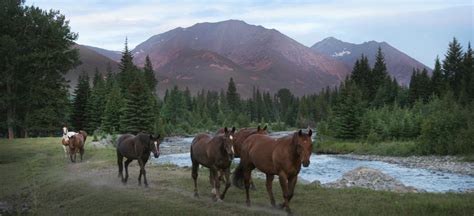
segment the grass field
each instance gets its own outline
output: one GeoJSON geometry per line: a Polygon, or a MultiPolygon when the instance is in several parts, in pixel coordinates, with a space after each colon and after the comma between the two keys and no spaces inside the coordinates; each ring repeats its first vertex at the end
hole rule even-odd
{"type": "MultiPolygon", "coordinates": [[[[19,210],[25,206],[31,209],[30,213],[40,215],[206,215],[285,215],[284,211],[272,208],[269,203],[263,180],[256,180],[258,191],[251,191],[252,207],[246,207],[244,191],[231,187],[224,201],[216,203],[211,200],[211,189],[208,182],[208,172],[201,168],[199,179],[200,198],[193,198],[193,186],[190,169],[147,164],[147,173],[150,188],[139,187],[137,183],[138,171],[137,162],[132,162],[130,169],[131,173],[128,185],[123,185],[117,177],[117,171],[114,148],[96,149],[86,148],[84,162],[73,164],[65,159],[60,144],[60,138],[35,138],[33,139],[0,140],[0,202],[12,205],[19,210]]],[[[296,187],[295,196],[290,204],[295,215],[470,215],[474,215],[474,194],[404,194],[388,192],[378,192],[362,189],[327,189],[312,185],[300,185],[296,187]]],[[[273,186],[277,202],[282,201],[279,185],[276,179],[273,186]]]]}

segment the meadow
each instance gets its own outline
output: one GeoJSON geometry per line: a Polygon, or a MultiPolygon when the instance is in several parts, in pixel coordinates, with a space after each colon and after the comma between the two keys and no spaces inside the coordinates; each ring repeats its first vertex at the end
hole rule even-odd
{"type": "MultiPolygon", "coordinates": [[[[130,166],[130,177],[128,185],[123,185],[117,177],[117,168],[114,148],[94,148],[87,144],[83,162],[73,164],[65,158],[60,145],[60,138],[29,138],[31,139],[0,140],[0,201],[14,208],[18,212],[25,208],[30,214],[47,215],[152,215],[160,214],[169,215],[285,215],[285,212],[270,206],[263,180],[256,179],[257,191],[251,191],[252,207],[246,207],[244,191],[231,186],[223,202],[213,202],[211,198],[211,188],[208,181],[208,170],[200,169],[198,186],[201,198],[193,198],[193,186],[190,168],[181,168],[171,165],[163,165],[147,164],[147,172],[150,188],[139,187],[137,183],[138,165],[134,161],[130,166]]],[[[295,195],[290,205],[295,215],[468,215],[472,215],[474,211],[474,194],[395,193],[374,191],[363,189],[329,189],[314,185],[297,184],[295,195]]],[[[282,201],[281,190],[276,179],[272,186],[278,203],[282,201]]]]}

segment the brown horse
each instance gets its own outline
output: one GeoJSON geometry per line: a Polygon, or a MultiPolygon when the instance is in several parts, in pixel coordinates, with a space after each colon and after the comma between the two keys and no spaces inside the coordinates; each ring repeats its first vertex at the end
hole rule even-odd
{"type": "Polygon", "coordinates": [[[138,179],[139,186],[141,183],[141,178],[143,174],[144,180],[144,184],[146,188],[148,185],[145,168],[144,168],[150,156],[150,153],[153,152],[155,158],[159,158],[160,152],[159,146],[160,144],[160,135],[155,136],[143,133],[139,133],[139,134],[135,136],[131,134],[127,134],[123,135],[118,139],[116,151],[117,155],[117,162],[119,170],[118,177],[121,177],[122,182],[126,184],[129,176],[128,173],[128,166],[135,158],[138,162],[140,167],[140,173],[138,179]],[[123,177],[123,165],[125,165],[125,177],[123,177]],[[123,164],[123,158],[126,157],[126,160],[123,164]]]}
{"type": "MultiPolygon", "coordinates": [[[[87,135],[86,131],[80,130],[79,133],[77,133],[69,138],[67,142],[69,147],[69,149],[68,150],[71,162],[76,162],[76,154],[79,153],[80,153],[80,158],[82,162],[83,158],[84,150],[84,145],[86,141],[87,135]]],[[[63,145],[65,141],[63,139],[63,145]]]]}
{"type": "Polygon", "coordinates": [[[191,145],[192,175],[194,182],[194,194],[197,198],[199,196],[197,188],[197,181],[199,165],[202,165],[210,169],[211,177],[215,178],[211,182],[213,185],[212,193],[214,194],[214,200],[219,201],[224,199],[226,193],[231,184],[229,179],[230,175],[230,166],[234,157],[234,153],[232,141],[235,130],[235,126],[230,132],[225,126],[224,130],[224,134],[212,137],[207,134],[198,134],[193,140],[191,145]],[[225,175],[226,185],[222,195],[219,194],[220,182],[218,172],[223,172],[225,175]]]}
{"type": "Polygon", "coordinates": [[[310,157],[312,150],[311,130],[306,134],[299,130],[299,131],[281,138],[275,139],[265,135],[256,134],[249,137],[245,140],[241,155],[241,161],[238,167],[234,173],[233,180],[234,184],[238,184],[243,178],[246,191],[246,202],[249,207],[250,205],[249,191],[251,171],[256,168],[266,174],[266,187],[272,206],[275,206],[275,201],[272,190],[272,183],[275,175],[279,175],[279,180],[283,193],[284,201],[280,206],[286,209],[288,213],[291,213],[289,203],[293,196],[298,174],[301,168],[301,163],[305,167],[309,166],[310,162],[310,157]]]}
{"type": "MultiPolygon", "coordinates": [[[[259,125],[257,128],[243,128],[236,132],[233,138],[234,155],[236,158],[240,158],[240,154],[242,146],[242,145],[247,138],[251,135],[256,134],[268,134],[266,130],[267,130],[267,126],[264,126],[262,129],[259,125]]],[[[222,134],[223,134],[224,130],[224,129],[220,128],[216,133],[217,135],[222,134]]]]}
{"type": "MultiPolygon", "coordinates": [[[[235,133],[233,146],[234,148],[234,154],[236,158],[240,158],[240,154],[244,141],[250,136],[254,134],[268,134],[267,131],[267,126],[262,127],[261,129],[260,125],[256,128],[243,128],[239,130],[239,131],[235,133]]],[[[256,190],[256,188],[254,183],[252,179],[250,181],[250,186],[252,190],[256,190]]],[[[223,133],[223,129],[219,129],[216,134],[218,134],[223,133]]],[[[236,185],[238,188],[243,189],[243,184],[239,184],[241,185],[236,185]]],[[[220,173],[220,179],[222,179],[222,173],[220,173]]],[[[212,179],[212,175],[210,175],[210,179],[212,179]]]]}

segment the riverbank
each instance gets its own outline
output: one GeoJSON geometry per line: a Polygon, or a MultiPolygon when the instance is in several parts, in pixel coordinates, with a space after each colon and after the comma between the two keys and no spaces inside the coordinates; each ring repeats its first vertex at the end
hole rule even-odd
{"type": "MultiPolygon", "coordinates": [[[[198,185],[201,198],[193,198],[193,186],[189,168],[180,168],[170,165],[147,164],[147,174],[150,188],[137,187],[138,168],[135,161],[130,166],[130,179],[128,185],[123,186],[117,176],[114,148],[96,148],[87,143],[83,163],[72,164],[64,158],[59,138],[39,138],[32,139],[0,140],[0,182],[2,186],[0,190],[0,214],[6,214],[4,210],[12,210],[14,214],[22,211],[26,214],[51,215],[150,215],[158,214],[169,215],[214,215],[218,214],[235,215],[285,215],[283,211],[270,207],[263,179],[255,179],[258,191],[251,191],[252,207],[246,207],[244,192],[233,187],[230,188],[224,202],[218,203],[212,201],[206,168],[200,170],[198,185]]],[[[306,185],[298,184],[291,205],[295,214],[300,215],[410,215],[429,215],[438,214],[471,215],[474,211],[474,194],[395,193],[375,191],[364,189],[339,189],[325,188],[312,184],[306,185]]],[[[276,180],[273,184],[276,201],[282,201],[279,185],[276,180]]]]}
{"type": "Polygon", "coordinates": [[[357,160],[380,161],[396,164],[411,168],[419,168],[431,170],[438,171],[474,176],[474,162],[463,161],[462,157],[456,156],[418,156],[398,157],[390,156],[368,155],[346,154],[341,155],[334,155],[334,157],[353,159],[357,160]]]}

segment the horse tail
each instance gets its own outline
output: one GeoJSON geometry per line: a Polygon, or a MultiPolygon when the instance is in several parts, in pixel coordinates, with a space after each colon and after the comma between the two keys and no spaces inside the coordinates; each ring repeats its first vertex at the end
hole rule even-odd
{"type": "Polygon", "coordinates": [[[79,133],[82,134],[84,142],[84,144],[85,144],[87,136],[87,135],[86,131],[82,130],[80,130],[79,133]]]}
{"type": "Polygon", "coordinates": [[[240,162],[237,168],[234,170],[232,178],[232,182],[234,186],[240,189],[243,189],[244,182],[244,167],[242,163],[243,162],[240,162]]]}

